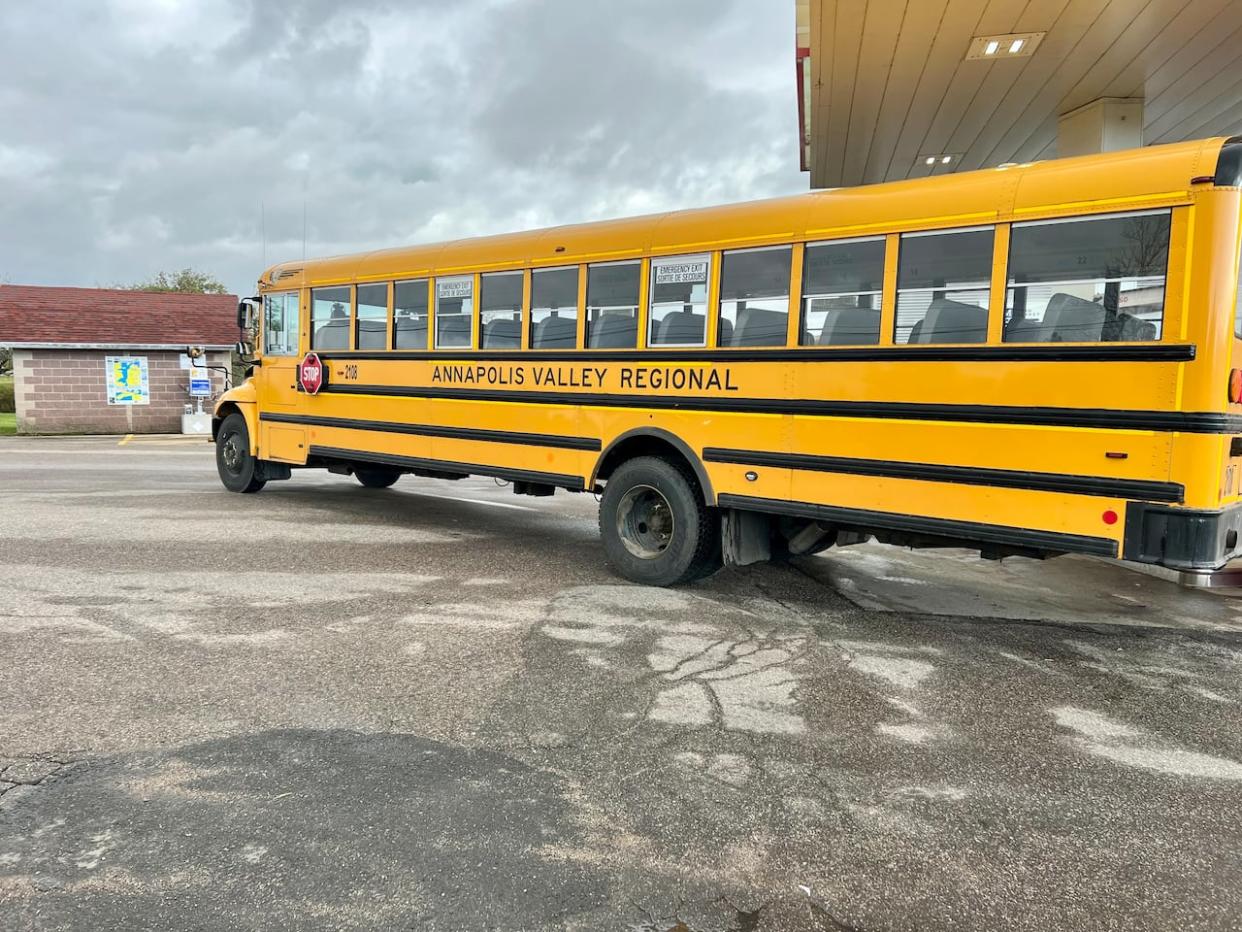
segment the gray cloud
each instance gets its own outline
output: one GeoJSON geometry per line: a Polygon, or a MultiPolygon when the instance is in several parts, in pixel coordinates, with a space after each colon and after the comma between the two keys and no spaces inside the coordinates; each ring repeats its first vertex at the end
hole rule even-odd
{"type": "Polygon", "coordinates": [[[792,4],[753,0],[358,0],[81,0],[75,3],[5,5],[0,14],[0,55],[10,76],[0,94],[0,279],[24,283],[106,285],[189,264],[213,272],[238,291],[248,290],[264,263],[301,256],[304,206],[308,255],[320,255],[804,191],[807,179],[797,171],[792,4]]]}

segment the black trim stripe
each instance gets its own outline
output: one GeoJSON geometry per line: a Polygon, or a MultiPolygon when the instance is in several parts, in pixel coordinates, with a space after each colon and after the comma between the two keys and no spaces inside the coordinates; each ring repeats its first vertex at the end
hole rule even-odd
{"type": "Polygon", "coordinates": [[[400,434],[579,450],[598,451],[602,449],[602,441],[592,438],[522,432],[441,426],[334,417],[287,414],[264,412],[259,415],[261,421],[400,434]]]}
{"type": "Polygon", "coordinates": [[[799,470],[976,485],[1176,503],[1184,500],[1184,486],[1169,482],[985,468],[802,454],[791,454],[718,448],[704,448],[703,461],[738,465],[786,468],[799,470]]]}
{"type": "Polygon", "coordinates": [[[825,401],[810,399],[780,399],[621,394],[493,390],[348,384],[326,385],[322,392],[355,395],[629,408],[836,417],[938,421],[1221,434],[1242,433],[1242,416],[1210,412],[1196,412],[912,403],[905,402],[825,401]]]}
{"type": "Polygon", "coordinates": [[[366,462],[417,470],[435,471],[492,477],[512,481],[539,483],[579,491],[585,488],[583,480],[580,476],[468,463],[411,457],[341,448],[311,445],[308,450],[308,455],[328,459],[351,462],[366,462]]]}
{"type": "Polygon", "coordinates": [[[1085,553],[1114,558],[1118,555],[1117,542],[1106,538],[956,520],[785,501],[722,493],[718,498],[718,506],[754,511],[803,517],[835,524],[864,529],[894,530],[954,540],[991,543],[1038,550],[1085,553]]]}
{"type": "Polygon", "coordinates": [[[629,362],[641,365],[674,362],[833,362],[894,361],[944,362],[951,361],[1009,362],[1032,361],[1063,362],[1188,362],[1196,358],[1195,344],[1111,344],[1089,345],[1034,344],[1028,345],[972,346],[801,347],[795,348],[709,349],[576,350],[556,351],[523,350],[435,351],[414,350],[381,352],[365,351],[319,352],[323,361],[434,361],[447,364],[504,361],[538,364],[542,362],[629,362]]]}

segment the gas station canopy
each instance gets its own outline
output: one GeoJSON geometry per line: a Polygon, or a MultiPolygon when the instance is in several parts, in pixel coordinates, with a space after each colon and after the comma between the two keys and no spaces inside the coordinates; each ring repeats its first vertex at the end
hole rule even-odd
{"type": "Polygon", "coordinates": [[[813,187],[847,186],[1195,138],[1242,133],[1242,0],[797,0],[797,76],[802,162],[813,187]]]}

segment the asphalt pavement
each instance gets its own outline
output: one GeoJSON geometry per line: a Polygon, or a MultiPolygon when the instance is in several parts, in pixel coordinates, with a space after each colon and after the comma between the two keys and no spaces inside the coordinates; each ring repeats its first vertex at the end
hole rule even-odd
{"type": "Polygon", "coordinates": [[[617,578],[605,566],[591,494],[520,498],[491,480],[437,481],[405,477],[390,491],[365,490],[348,478],[308,471],[247,497],[220,488],[209,444],[178,438],[133,438],[0,438],[0,929],[221,929],[616,930],[654,932],[966,929],[1237,929],[1242,917],[1242,603],[1089,559],[983,561],[962,553],[918,553],[868,544],[786,564],[731,570],[684,589],[644,589],[617,578]]]}

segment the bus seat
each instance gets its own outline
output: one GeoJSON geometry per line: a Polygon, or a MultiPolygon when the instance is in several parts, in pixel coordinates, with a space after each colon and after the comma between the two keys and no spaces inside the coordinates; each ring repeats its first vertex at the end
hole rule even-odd
{"type": "Polygon", "coordinates": [[[385,349],[387,334],[387,321],[378,319],[359,319],[358,324],[358,349],[385,349]]]}
{"type": "MultiPolygon", "coordinates": [[[[878,309],[868,308],[840,308],[829,312],[825,319],[818,342],[822,345],[870,345],[878,343],[880,324],[880,313],[878,309]]],[[[912,334],[911,342],[915,342],[912,334]]]]}
{"type": "Polygon", "coordinates": [[[591,348],[634,348],[637,342],[637,321],[634,315],[615,313],[604,313],[589,330],[589,344],[591,348]]]}
{"type": "Polygon", "coordinates": [[[521,321],[512,319],[499,319],[489,321],[483,326],[482,348],[516,348],[520,347],[521,327],[521,321]]]}
{"type": "Polygon", "coordinates": [[[725,346],[730,346],[739,345],[733,342],[735,329],[732,322],[726,318],[719,321],[717,339],[718,345],[725,346]]]}
{"type": "Polygon", "coordinates": [[[395,348],[402,349],[426,349],[427,343],[428,319],[424,317],[398,317],[395,322],[394,343],[395,348]]]}
{"type": "Polygon", "coordinates": [[[923,327],[923,320],[918,320],[913,326],[910,331],[908,338],[906,342],[910,344],[919,343],[921,342],[921,334],[923,327]]]}
{"type": "Polygon", "coordinates": [[[1009,321],[1005,326],[1005,342],[1041,343],[1051,341],[1054,332],[1048,325],[1046,320],[1038,320],[1026,318],[1009,321]]]}
{"type": "Polygon", "coordinates": [[[447,314],[437,317],[437,343],[442,346],[459,347],[467,347],[471,345],[471,316],[467,314],[447,314]]]}
{"type": "Polygon", "coordinates": [[[719,322],[721,327],[720,343],[738,347],[763,346],[778,346],[785,345],[789,314],[761,308],[746,307],[738,316],[738,322],[731,334],[726,334],[723,327],[730,322],[723,319],[719,322]]]}
{"type": "Polygon", "coordinates": [[[1130,342],[1141,341],[1152,341],[1157,339],[1157,333],[1155,324],[1126,313],[1121,313],[1111,325],[1105,324],[1103,338],[1107,340],[1130,342]]]}
{"type": "Polygon", "coordinates": [[[987,333],[987,309],[978,306],[941,298],[932,300],[919,332],[917,342],[929,344],[952,343],[970,343],[985,342],[987,333]]]}
{"type": "Polygon", "coordinates": [[[1051,340],[1055,342],[1099,342],[1102,337],[1106,314],[1103,305],[1064,293],[1056,293],[1049,300],[1044,317],[1044,323],[1052,333],[1051,340]]]}
{"type": "Polygon", "coordinates": [[[314,332],[313,349],[349,349],[349,331],[348,326],[349,322],[347,318],[331,320],[320,327],[314,332]]]}
{"type": "Polygon", "coordinates": [[[705,338],[705,316],[687,311],[680,311],[667,314],[660,323],[657,342],[661,344],[682,344],[701,345],[705,338]]]}
{"type": "Polygon", "coordinates": [[[576,344],[576,319],[572,317],[549,316],[535,325],[533,346],[540,349],[561,348],[574,348],[576,344]]]}

